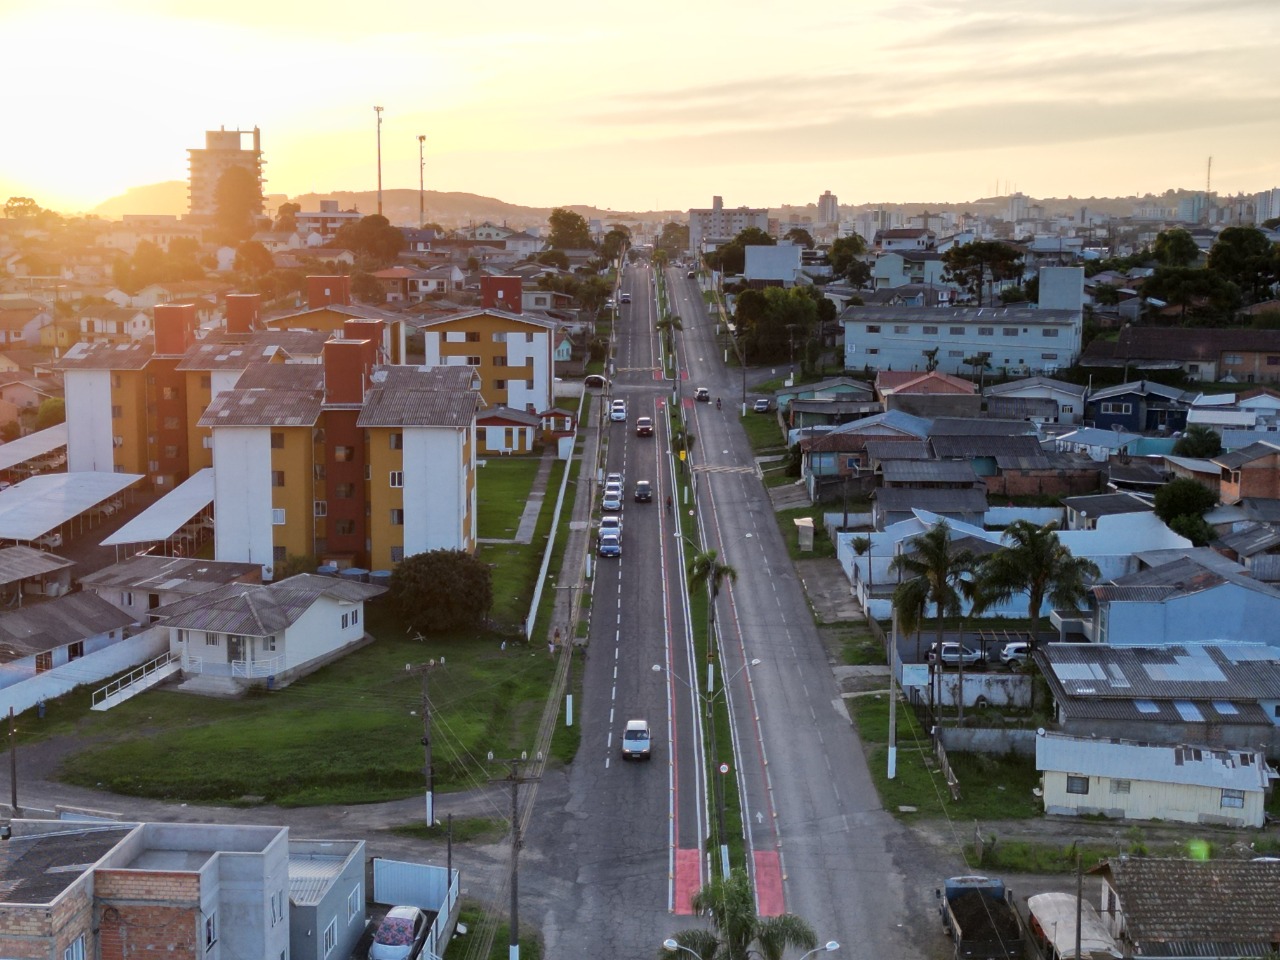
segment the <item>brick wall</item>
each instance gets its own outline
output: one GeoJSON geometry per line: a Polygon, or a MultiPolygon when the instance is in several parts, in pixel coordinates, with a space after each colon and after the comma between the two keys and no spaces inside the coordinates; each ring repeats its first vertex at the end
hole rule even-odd
{"type": "Polygon", "coordinates": [[[1070,496],[1098,492],[1100,475],[1098,470],[1053,470],[1041,471],[1025,470],[1021,471],[1005,471],[998,475],[983,478],[989,496],[1018,496],[1035,495],[1070,496]]]}
{"type": "Polygon", "coordinates": [[[99,907],[100,921],[98,940],[98,960],[146,960],[150,958],[164,958],[168,960],[196,960],[203,955],[203,945],[200,941],[202,926],[197,907],[138,904],[134,903],[104,904],[99,907]]]}
{"type": "Polygon", "coordinates": [[[186,905],[199,904],[200,892],[198,875],[190,872],[168,871],[153,871],[100,869],[95,872],[95,896],[100,900],[142,900],[179,902],[186,905]]]}

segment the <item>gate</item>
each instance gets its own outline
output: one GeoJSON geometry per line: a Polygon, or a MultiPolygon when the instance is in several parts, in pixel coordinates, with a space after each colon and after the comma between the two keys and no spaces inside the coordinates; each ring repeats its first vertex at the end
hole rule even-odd
{"type": "Polygon", "coordinates": [[[426,958],[439,957],[451,936],[459,893],[459,873],[442,867],[373,857],[372,900],[378,904],[414,906],[434,914],[431,929],[426,940],[422,956],[426,958]]]}

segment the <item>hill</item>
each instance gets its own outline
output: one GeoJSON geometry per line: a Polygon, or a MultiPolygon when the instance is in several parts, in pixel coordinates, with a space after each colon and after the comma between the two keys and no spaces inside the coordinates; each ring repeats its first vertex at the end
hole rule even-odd
{"type": "Polygon", "coordinates": [[[168,181],[133,188],[100,204],[89,212],[107,219],[119,219],[125,214],[168,214],[182,216],[188,212],[187,181],[168,181]]]}

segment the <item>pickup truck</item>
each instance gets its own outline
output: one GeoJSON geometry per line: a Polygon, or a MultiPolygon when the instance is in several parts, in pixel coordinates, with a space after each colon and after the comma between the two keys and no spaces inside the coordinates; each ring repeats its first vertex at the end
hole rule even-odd
{"type": "Polygon", "coordinates": [[[955,960],[1020,960],[1024,954],[1023,929],[1010,893],[1002,880],[980,876],[959,876],[945,880],[943,888],[936,891],[943,926],[953,939],[955,960]]]}

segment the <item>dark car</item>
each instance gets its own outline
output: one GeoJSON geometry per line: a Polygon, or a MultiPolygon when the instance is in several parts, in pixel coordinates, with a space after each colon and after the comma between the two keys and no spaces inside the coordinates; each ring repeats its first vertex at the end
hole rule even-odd
{"type": "Polygon", "coordinates": [[[617,535],[609,533],[601,535],[598,540],[597,554],[601,557],[607,557],[616,558],[621,557],[622,553],[620,539],[617,535]]]}
{"type": "Polygon", "coordinates": [[[650,481],[645,480],[641,480],[636,482],[634,493],[634,500],[637,502],[651,502],[652,498],[652,487],[650,481]]]}
{"type": "Polygon", "coordinates": [[[653,434],[653,421],[651,417],[643,416],[637,418],[636,423],[636,435],[639,437],[651,437],[653,434]]]}

